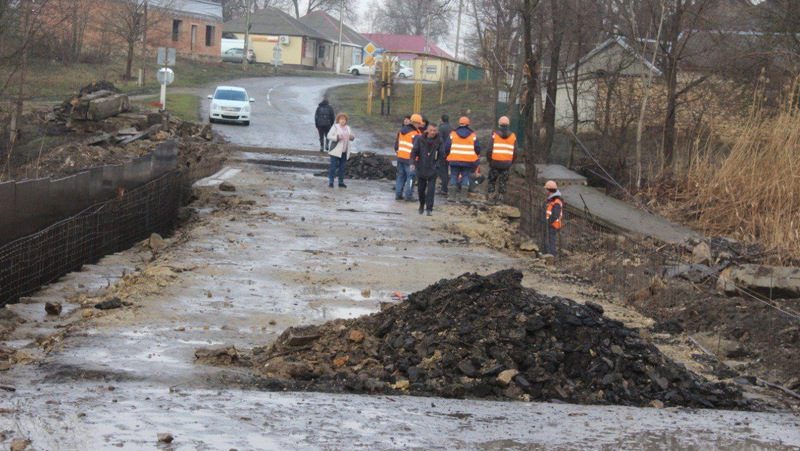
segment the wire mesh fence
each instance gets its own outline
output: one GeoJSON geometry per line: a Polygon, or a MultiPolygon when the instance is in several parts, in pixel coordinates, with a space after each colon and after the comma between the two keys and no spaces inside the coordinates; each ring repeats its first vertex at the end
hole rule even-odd
{"type": "Polygon", "coordinates": [[[39,231],[16,240],[0,247],[0,306],[17,301],[22,297],[72,271],[78,270],[85,264],[95,262],[104,256],[125,249],[154,232],[167,233],[174,229],[181,200],[181,185],[183,177],[179,171],[171,171],[141,186],[121,193],[114,199],[96,204],[75,215],[55,223],[39,231]]]}

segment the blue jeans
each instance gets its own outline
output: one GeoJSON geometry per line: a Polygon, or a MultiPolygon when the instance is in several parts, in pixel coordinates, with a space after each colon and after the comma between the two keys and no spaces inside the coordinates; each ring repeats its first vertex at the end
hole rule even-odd
{"type": "Polygon", "coordinates": [[[412,200],[413,198],[413,192],[412,190],[415,173],[411,168],[411,164],[398,161],[397,166],[397,174],[395,190],[396,198],[402,198],[405,192],[405,199],[412,200]]]}
{"type": "Polygon", "coordinates": [[[457,186],[460,190],[462,186],[469,188],[470,186],[470,176],[474,171],[474,167],[456,166],[450,165],[450,186],[457,186]],[[459,175],[461,175],[461,179],[459,182],[459,175]]]}
{"type": "Polygon", "coordinates": [[[344,179],[345,169],[347,158],[346,154],[343,154],[341,158],[333,156],[330,156],[330,164],[328,174],[329,181],[329,185],[333,185],[334,181],[334,176],[337,175],[338,170],[338,181],[339,185],[344,185],[344,179]]]}

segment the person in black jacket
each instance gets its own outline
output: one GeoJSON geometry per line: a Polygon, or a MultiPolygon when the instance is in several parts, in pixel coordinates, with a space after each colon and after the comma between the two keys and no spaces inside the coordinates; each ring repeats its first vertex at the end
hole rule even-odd
{"type": "Polygon", "coordinates": [[[320,143],[320,152],[325,152],[329,147],[329,142],[327,139],[327,135],[335,121],[335,113],[328,101],[327,97],[324,97],[317,107],[315,114],[315,125],[318,131],[320,143]]]}
{"type": "MultiPolygon", "coordinates": [[[[440,158],[438,172],[440,184],[440,189],[439,193],[445,196],[448,196],[448,185],[450,176],[449,173],[449,166],[445,158],[440,158]]],[[[446,113],[441,116],[441,122],[439,125],[439,135],[443,143],[443,144],[449,140],[452,128],[449,122],[449,117],[446,113]]]]}
{"type": "Polygon", "coordinates": [[[439,135],[438,129],[435,124],[429,124],[424,134],[415,139],[411,155],[411,161],[415,161],[418,187],[419,207],[419,214],[426,210],[428,216],[431,216],[433,207],[437,174],[440,159],[443,157],[443,143],[439,135]]]}

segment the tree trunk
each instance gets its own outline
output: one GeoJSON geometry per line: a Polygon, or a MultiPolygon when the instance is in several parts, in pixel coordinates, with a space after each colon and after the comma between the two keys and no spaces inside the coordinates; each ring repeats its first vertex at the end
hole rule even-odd
{"type": "Polygon", "coordinates": [[[560,56],[564,33],[564,29],[561,17],[562,12],[558,6],[559,0],[551,0],[552,32],[550,46],[550,65],[547,83],[547,97],[545,103],[543,114],[543,119],[545,131],[544,141],[542,151],[544,160],[548,162],[554,139],[555,131],[556,109],[556,105],[558,85],[558,73],[560,62],[560,56]]]}
{"type": "Polygon", "coordinates": [[[539,0],[523,0],[522,22],[525,65],[524,66],[527,76],[522,118],[524,124],[525,140],[524,152],[526,191],[521,200],[520,208],[523,213],[521,228],[524,232],[533,234],[536,228],[536,223],[538,219],[537,175],[536,164],[539,160],[536,150],[539,143],[537,115],[537,93],[540,89],[538,77],[539,69],[539,63],[533,51],[533,43],[532,30],[534,25],[533,14],[539,0]],[[527,208],[523,207],[527,204],[527,208]]]}
{"type": "MultiPolygon", "coordinates": [[[[579,99],[579,89],[580,59],[583,53],[583,33],[579,30],[576,53],[576,60],[572,80],[572,130],[573,134],[570,151],[568,167],[573,167],[574,163],[574,156],[577,149],[577,137],[579,129],[579,107],[578,103],[579,99]]],[[[582,23],[581,17],[583,17],[580,13],[578,16],[578,29],[580,30],[582,23]]]]}
{"type": "Polygon", "coordinates": [[[661,148],[662,160],[662,170],[672,168],[676,134],[677,83],[678,67],[678,58],[683,17],[686,0],[676,0],[674,11],[669,19],[666,39],[668,46],[665,62],[667,93],[667,105],[664,123],[661,148]]]}
{"type": "Polygon", "coordinates": [[[132,69],[134,54],[134,50],[135,40],[129,40],[128,42],[126,58],[126,65],[124,77],[125,80],[130,80],[132,77],[132,69]]]}

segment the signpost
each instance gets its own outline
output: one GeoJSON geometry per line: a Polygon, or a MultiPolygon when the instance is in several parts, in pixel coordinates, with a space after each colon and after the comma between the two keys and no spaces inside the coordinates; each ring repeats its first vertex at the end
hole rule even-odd
{"type": "Polygon", "coordinates": [[[176,64],[176,49],[160,47],[157,52],[157,64],[163,67],[157,72],[156,77],[161,86],[160,98],[161,110],[166,112],[166,87],[174,82],[175,74],[173,70],[168,67],[176,64]]]}
{"type": "MultiPolygon", "coordinates": [[[[374,83],[372,75],[376,70],[371,70],[373,71],[369,71],[369,76],[367,90],[367,106],[366,110],[368,115],[372,115],[372,102],[374,94],[374,83]]],[[[364,48],[366,55],[364,63],[369,66],[374,67],[375,61],[374,54],[378,48],[374,44],[370,42],[364,48]]]]}
{"type": "Polygon", "coordinates": [[[272,63],[274,67],[274,71],[277,72],[278,67],[283,64],[282,63],[282,49],[280,43],[281,42],[277,42],[273,48],[273,58],[272,63]]]}

